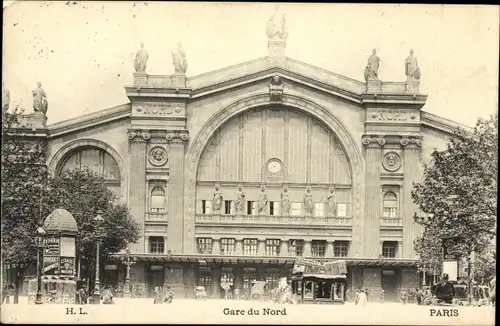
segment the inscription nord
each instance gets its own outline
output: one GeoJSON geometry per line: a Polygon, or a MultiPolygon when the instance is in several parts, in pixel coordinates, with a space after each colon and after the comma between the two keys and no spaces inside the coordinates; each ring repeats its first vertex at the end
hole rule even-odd
{"type": "Polygon", "coordinates": [[[141,107],[138,111],[143,111],[145,115],[168,115],[173,113],[174,109],[170,106],[161,105],[157,105],[151,104],[153,105],[145,105],[141,107]]]}
{"type": "Polygon", "coordinates": [[[400,110],[378,110],[378,120],[391,121],[405,121],[409,118],[407,112],[400,110]]]}

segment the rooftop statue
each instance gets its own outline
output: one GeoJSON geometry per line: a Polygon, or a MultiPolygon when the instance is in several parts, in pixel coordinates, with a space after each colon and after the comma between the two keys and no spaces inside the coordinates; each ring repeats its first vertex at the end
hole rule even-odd
{"type": "Polygon", "coordinates": [[[368,60],[367,65],[365,72],[365,79],[366,81],[371,80],[378,80],[378,72],[379,66],[381,61],[377,54],[375,49],[372,50],[372,55],[370,56],[368,60]]]}
{"type": "Polygon", "coordinates": [[[37,84],[37,88],[36,89],[32,91],[33,97],[33,104],[34,112],[40,112],[44,114],[45,115],[47,114],[48,106],[47,97],[45,92],[42,87],[42,85],[39,81],[37,84]]]}
{"type": "Polygon", "coordinates": [[[405,63],[405,73],[408,79],[410,80],[414,79],[415,80],[419,80],[421,76],[421,74],[420,70],[418,66],[418,62],[416,57],[414,54],[414,49],[410,50],[410,55],[406,58],[405,63]]]}
{"type": "Polygon", "coordinates": [[[281,14],[281,20],[279,20],[280,12],[278,5],[276,8],[276,12],[271,16],[266,24],[266,33],[269,40],[286,40],[288,36],[288,32],[286,24],[286,13],[281,14]]]}
{"type": "Polygon", "coordinates": [[[174,51],[172,51],[172,55],[174,68],[176,74],[185,74],[187,70],[188,65],[186,57],[186,54],[183,48],[182,49],[182,45],[179,41],[178,46],[178,48],[174,51]]]}
{"type": "Polygon", "coordinates": [[[144,49],[144,43],[140,43],[140,48],[137,52],[135,57],[134,64],[135,71],[138,73],[146,73],[147,63],[149,56],[148,52],[144,49]]]}

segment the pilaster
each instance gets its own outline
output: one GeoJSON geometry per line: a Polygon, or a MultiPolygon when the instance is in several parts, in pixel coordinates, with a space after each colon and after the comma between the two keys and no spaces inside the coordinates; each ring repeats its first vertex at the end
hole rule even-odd
{"type": "Polygon", "coordinates": [[[334,255],[334,241],[327,241],[327,245],[325,255],[327,257],[333,257],[334,255]]]}
{"type": "Polygon", "coordinates": [[[241,239],[236,239],[235,242],[235,255],[242,255],[243,253],[243,240],[241,239]]]}
{"type": "Polygon", "coordinates": [[[212,296],[218,298],[220,297],[220,285],[221,273],[221,269],[220,265],[213,265],[211,269],[212,289],[212,296]]]}
{"type": "Polygon", "coordinates": [[[128,134],[130,150],[130,192],[129,199],[131,214],[137,222],[141,225],[143,229],[140,233],[140,236],[138,242],[134,244],[130,244],[131,253],[142,253],[147,252],[147,248],[145,248],[144,229],[144,223],[146,203],[146,192],[147,188],[146,183],[146,143],[149,139],[151,135],[146,131],[134,131],[130,130],[128,134]]]}
{"type": "Polygon", "coordinates": [[[282,239],[280,242],[280,256],[288,256],[288,239],[282,239]]]}
{"type": "Polygon", "coordinates": [[[220,239],[213,239],[212,242],[212,254],[215,255],[220,255],[220,239]]]}
{"type": "Polygon", "coordinates": [[[304,241],[304,245],[303,256],[306,257],[311,257],[312,255],[311,249],[312,243],[312,241],[310,240],[306,240],[304,241]]]}
{"type": "Polygon", "coordinates": [[[403,214],[402,218],[403,222],[403,239],[402,258],[411,259],[416,257],[414,250],[414,239],[420,235],[420,226],[415,223],[412,216],[418,211],[418,207],[414,203],[411,197],[411,192],[414,182],[418,182],[420,178],[420,153],[422,142],[422,140],[418,138],[414,138],[410,140],[412,141],[404,142],[408,144],[404,147],[404,172],[403,195],[403,214]]]}
{"type": "Polygon", "coordinates": [[[365,178],[366,186],[365,218],[363,248],[364,256],[372,258],[378,257],[378,251],[377,244],[379,243],[380,235],[380,209],[381,205],[380,200],[380,191],[381,187],[380,178],[380,169],[381,155],[382,148],[385,144],[385,139],[380,137],[379,138],[371,137],[364,137],[362,142],[365,146],[366,176],[365,178]]]}
{"type": "Polygon", "coordinates": [[[263,238],[259,238],[258,241],[258,255],[261,256],[265,256],[266,254],[266,245],[265,241],[267,241],[263,238]]]}

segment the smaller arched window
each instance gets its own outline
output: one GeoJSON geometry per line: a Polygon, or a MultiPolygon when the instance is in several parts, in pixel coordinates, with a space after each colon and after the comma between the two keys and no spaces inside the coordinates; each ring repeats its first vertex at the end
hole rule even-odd
{"type": "Polygon", "coordinates": [[[393,192],[387,192],[384,194],[383,201],[383,217],[388,217],[393,218],[398,217],[398,199],[395,193],[393,192]]]}
{"type": "Polygon", "coordinates": [[[151,194],[151,205],[150,207],[152,212],[164,212],[165,210],[165,191],[162,187],[158,186],[157,186],[152,189],[151,194]]]}

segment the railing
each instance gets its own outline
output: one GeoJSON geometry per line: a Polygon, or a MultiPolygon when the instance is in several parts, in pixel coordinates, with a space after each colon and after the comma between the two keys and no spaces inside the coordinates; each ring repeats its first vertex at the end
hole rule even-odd
{"type": "Polygon", "coordinates": [[[145,220],[147,221],[160,222],[167,222],[168,218],[167,220],[168,214],[165,212],[146,212],[145,216],[145,220]]]}
{"type": "Polygon", "coordinates": [[[251,215],[230,215],[208,214],[196,214],[196,223],[217,223],[238,224],[242,223],[255,224],[271,224],[314,225],[318,225],[322,226],[327,225],[350,226],[352,225],[352,217],[323,217],[301,216],[281,216],[261,215],[257,216],[251,215]]]}
{"type": "Polygon", "coordinates": [[[402,219],[403,218],[395,217],[381,217],[380,220],[380,226],[388,226],[399,227],[403,226],[402,219]]]}

